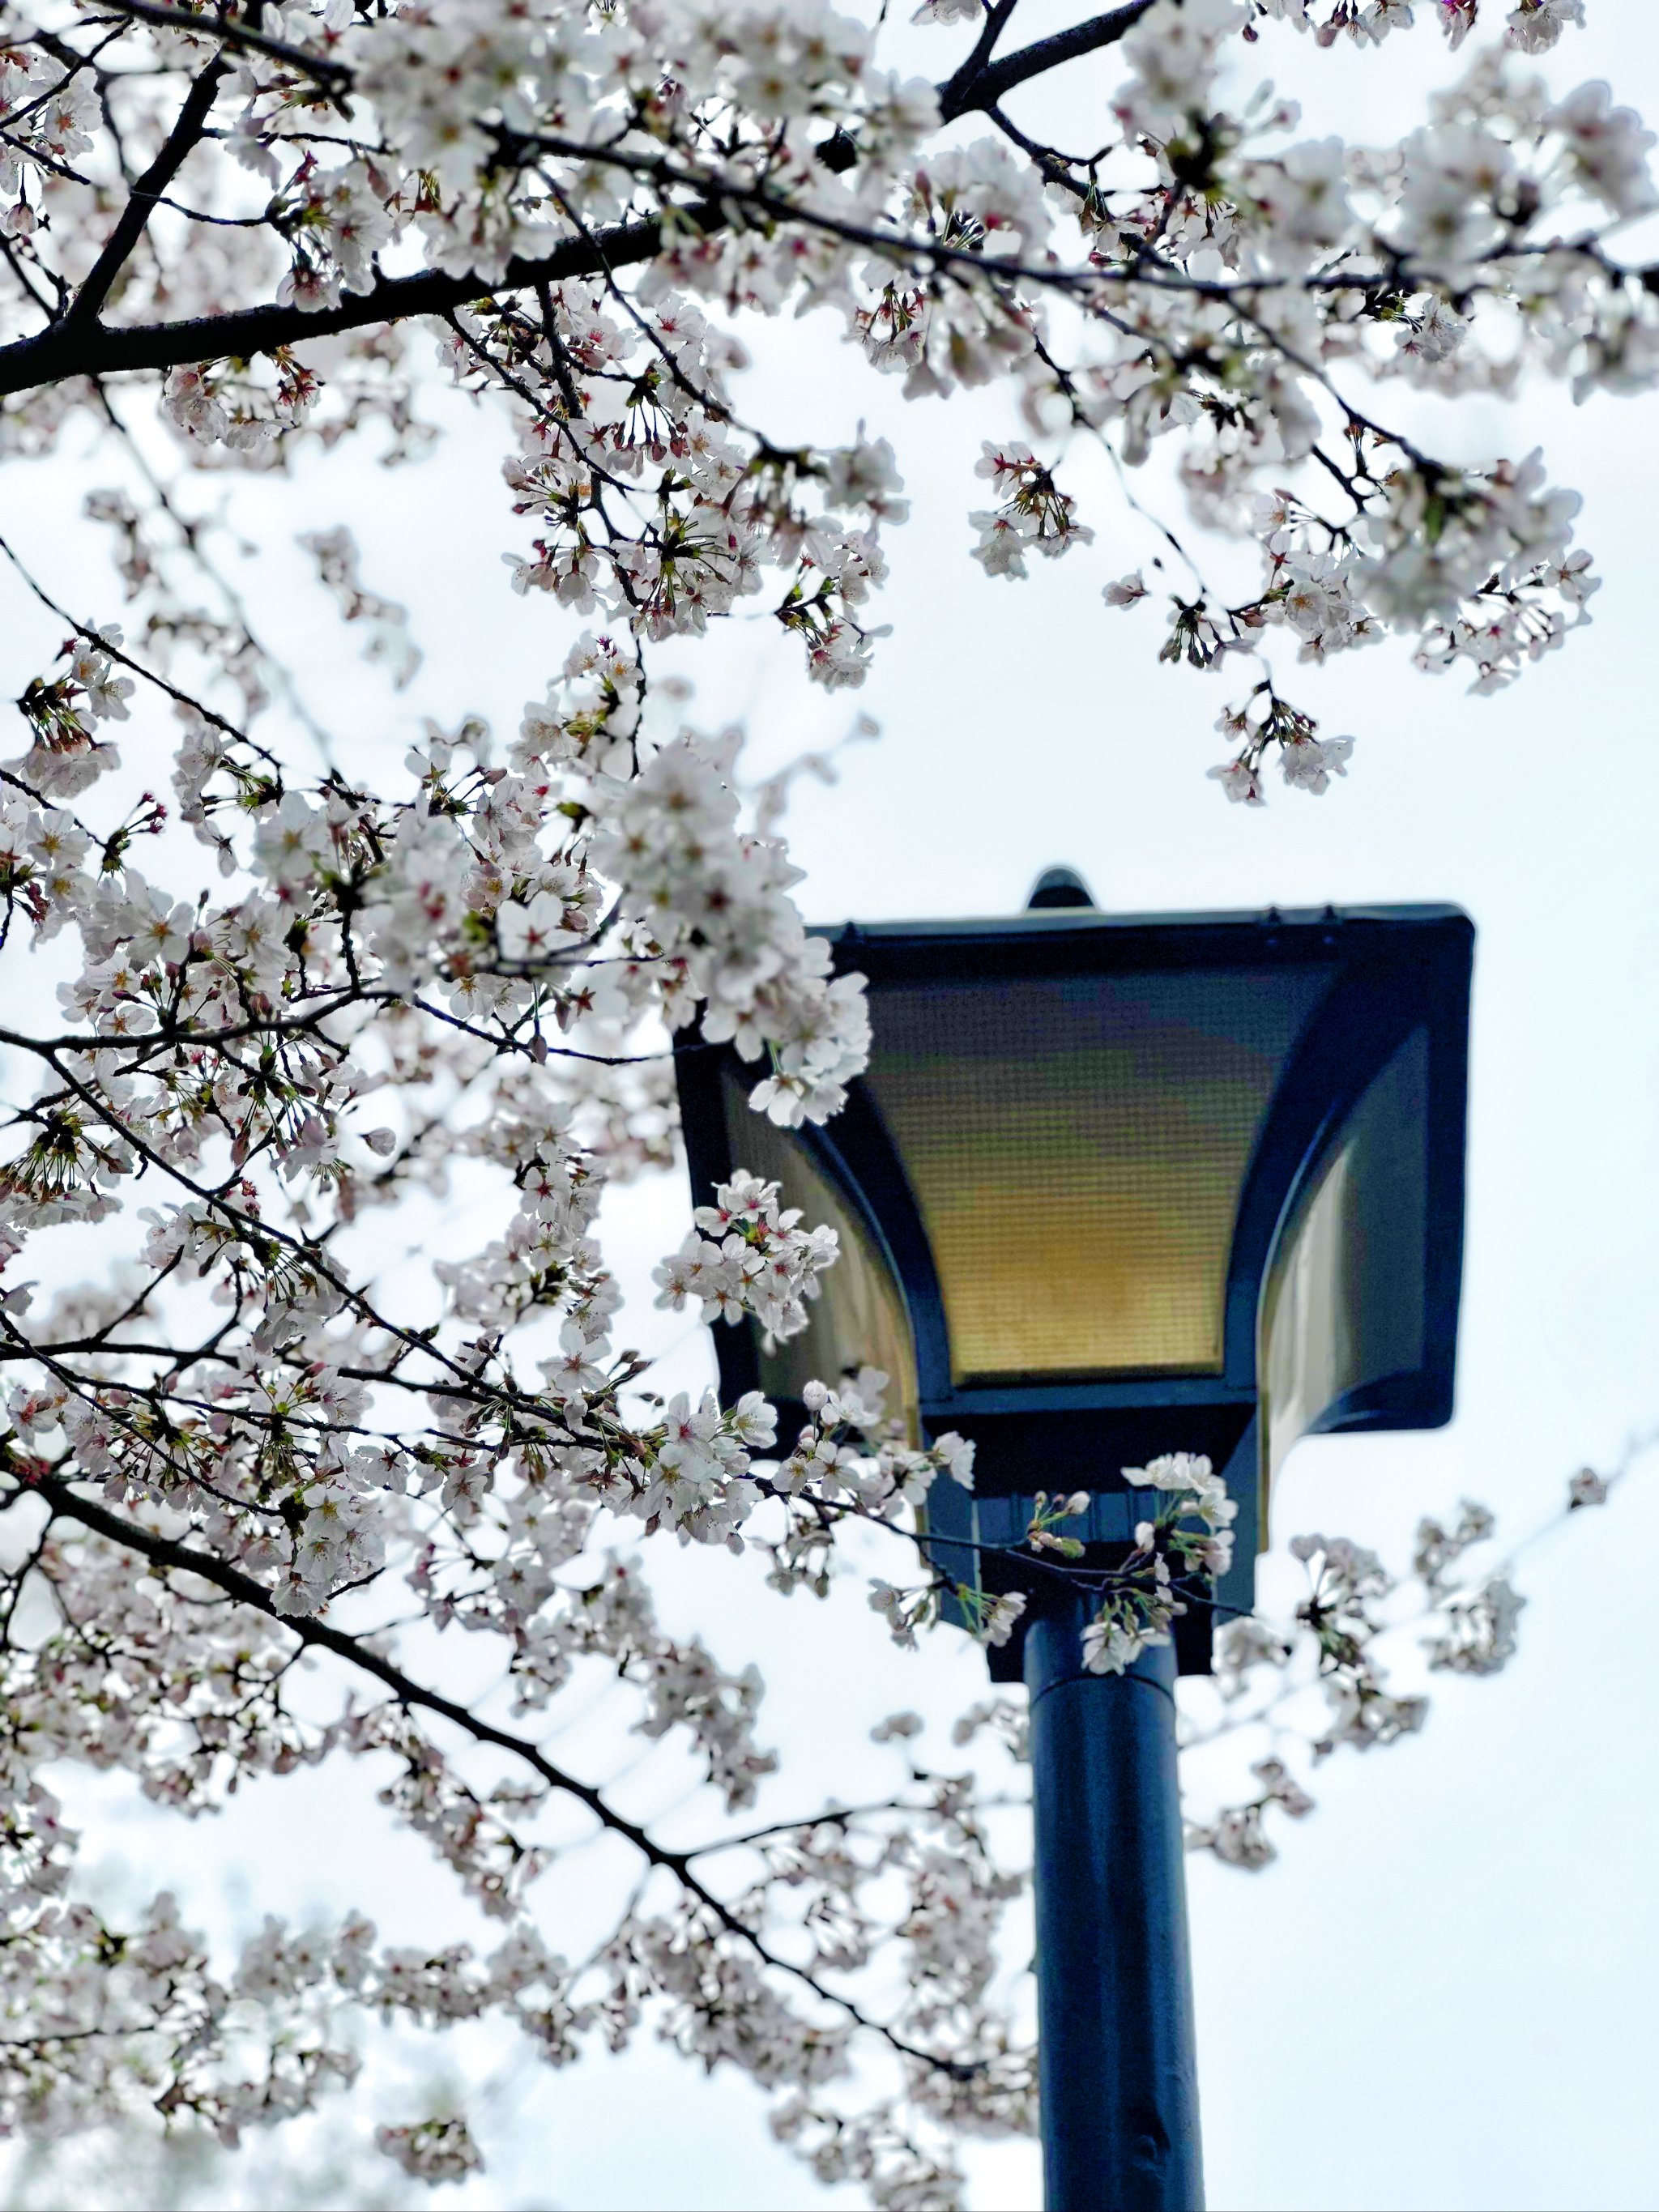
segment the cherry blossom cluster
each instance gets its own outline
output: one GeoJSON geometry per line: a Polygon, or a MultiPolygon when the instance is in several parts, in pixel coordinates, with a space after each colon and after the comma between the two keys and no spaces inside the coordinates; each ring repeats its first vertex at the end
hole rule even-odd
{"type": "MultiPolygon", "coordinates": [[[[1376,48],[1431,15],[1455,52],[1481,21],[1480,0],[1130,0],[1054,48],[1008,46],[1012,7],[993,9],[951,73],[933,84],[884,64],[882,25],[811,0],[586,14],[559,0],[512,9],[433,0],[374,19],[340,8],[290,9],[278,31],[216,17],[189,27],[137,20],[106,46],[40,43],[27,4],[8,14],[0,189],[18,283],[7,387],[22,395],[10,435],[38,450],[74,404],[59,329],[112,344],[101,310],[118,292],[122,325],[151,315],[165,416],[200,459],[270,467],[293,441],[388,422],[404,453],[419,447],[412,320],[425,316],[447,372],[508,418],[510,502],[537,534],[508,556],[515,583],[648,641],[697,633],[778,577],[771,609],[826,684],[861,681],[876,635],[867,609],[885,571],[878,533],[906,512],[890,447],[793,445],[744,420],[732,394],[746,354],[732,313],[827,310],[878,370],[901,373],[912,396],[1005,380],[1053,454],[1008,440],[984,449],[999,505],[972,515],[981,563],[1004,577],[1097,535],[1054,473],[1066,440],[1083,433],[1133,468],[1170,434],[1198,520],[1282,553],[1258,509],[1295,477],[1315,540],[1260,598],[1231,605],[1201,583],[1175,607],[1183,656],[1207,666],[1236,650],[1269,659],[1276,623],[1314,653],[1399,630],[1426,666],[1469,658],[1480,689],[1505,682],[1571,626],[1589,583],[1557,495],[1533,498],[1530,462],[1453,471],[1376,416],[1370,389],[1400,376],[1451,394],[1512,388],[1525,368],[1621,392],[1649,388],[1659,369],[1659,323],[1641,264],[1620,262],[1612,233],[1654,205],[1647,131],[1601,84],[1555,93],[1528,69],[1583,16],[1583,0],[1529,0],[1486,17],[1502,34],[1396,149],[1300,137],[1292,106],[1249,98],[1247,46],[1297,30],[1376,48]],[[1045,143],[1009,112],[1011,95],[1092,50],[1118,48],[1112,138],[1085,156],[1045,143]],[[51,246],[123,179],[113,118],[158,144],[154,181],[71,306],[51,246]],[[265,301],[254,342],[211,347],[213,319],[265,301]],[[323,370],[307,361],[307,332],[344,331],[323,370]],[[197,88],[175,115],[155,78],[197,88]]],[[[955,35],[976,12],[950,4],[916,18],[955,35]]]]}
{"type": "MultiPolygon", "coordinates": [[[[1390,1667],[1404,1663],[1418,1673],[1498,1674],[1516,1654],[1518,1618],[1527,1601],[1513,1581],[1520,1544],[1494,1560],[1498,1524],[1489,1509],[1465,1499],[1452,1522],[1425,1516],[1418,1525],[1408,1577],[1394,1576],[1376,1553],[1344,1539],[1313,1534],[1294,1539],[1289,1549],[1305,1569],[1306,1593],[1282,1627],[1258,1615],[1232,1620],[1218,1630],[1211,1717],[1184,1716],[1182,1739],[1192,1796],[1215,1784],[1218,1753],[1238,1743],[1261,1752],[1247,1769],[1255,1788],[1242,1799],[1188,1818],[1188,1848],[1207,1850],[1229,1865],[1255,1872],[1274,1862],[1279,1852],[1267,1822],[1270,1813],[1300,1820],[1316,1806],[1304,1781],[1310,1769],[1342,1747],[1363,1752],[1400,1742],[1421,1731],[1430,1711],[1430,1698],[1421,1690],[1403,1694],[1390,1686],[1390,1667]]],[[[1568,1484],[1564,1515],[1606,1501],[1623,1469],[1604,1475],[1586,1468],[1568,1484]]]]}
{"type": "Polygon", "coordinates": [[[1195,1577],[1213,1583],[1231,1563],[1236,1505],[1205,1455],[1178,1453],[1158,1456],[1143,1468],[1123,1469],[1124,1480],[1134,1487],[1153,1489],[1164,1496],[1153,1520],[1138,1525],[1130,1557],[1105,1590],[1098,1613],[1085,1630],[1083,1650],[1085,1666],[1097,1674],[1122,1674],[1148,1646],[1169,1643],[1172,1621],[1187,1608],[1182,1592],[1195,1577]]]}
{"type": "Polygon", "coordinates": [[[1024,556],[1028,550],[1053,559],[1064,554],[1073,544],[1090,544],[1095,533],[1074,521],[1075,501],[1055,486],[1051,471],[1038,463],[1029,447],[1018,442],[1000,448],[986,441],[975,473],[989,479],[999,504],[995,509],[973,514],[969,520],[981,533],[974,555],[988,574],[1023,579],[1027,574],[1024,556]]]}
{"type": "Polygon", "coordinates": [[[744,1174],[716,1189],[714,1205],[696,1209],[693,1228],[680,1252],[658,1267],[659,1305],[678,1310],[690,1299],[699,1300],[703,1321],[738,1322],[746,1311],[755,1314],[769,1336],[787,1339],[807,1325],[806,1300],[817,1295],[821,1273],[835,1261],[837,1247],[834,1231],[801,1229],[799,1209],[780,1210],[780,1186],[744,1174]]]}

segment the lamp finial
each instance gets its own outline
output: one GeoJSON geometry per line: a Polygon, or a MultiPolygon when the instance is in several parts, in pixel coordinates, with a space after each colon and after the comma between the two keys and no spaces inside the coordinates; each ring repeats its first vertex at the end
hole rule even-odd
{"type": "Polygon", "coordinates": [[[1047,870],[1040,876],[1027,902],[1027,911],[1060,908],[1094,908],[1096,902],[1087,886],[1075,872],[1065,867],[1054,867],[1047,870]]]}

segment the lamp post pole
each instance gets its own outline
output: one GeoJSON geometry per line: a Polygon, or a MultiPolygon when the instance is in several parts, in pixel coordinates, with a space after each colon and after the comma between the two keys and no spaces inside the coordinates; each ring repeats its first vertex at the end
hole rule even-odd
{"type": "Polygon", "coordinates": [[[1199,2212],[1203,2203],[1193,2003],[1175,1728],[1176,1656],[1171,1645],[1149,1647],[1123,1676],[1093,1674],[1083,1666],[1082,1632],[1091,1610],[1082,1598],[1058,1603],[1030,1623],[1023,1660],[1030,1698],[1035,1818],[1035,1898],[1039,2009],[1039,2075],[1046,2203],[1049,2212],[1199,2212]]]}

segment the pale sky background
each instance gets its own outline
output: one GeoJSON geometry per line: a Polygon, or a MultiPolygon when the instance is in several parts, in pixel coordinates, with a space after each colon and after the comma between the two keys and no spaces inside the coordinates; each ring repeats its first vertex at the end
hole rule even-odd
{"type": "MultiPolygon", "coordinates": [[[[848,754],[834,790],[805,787],[787,826],[813,918],[1006,914],[1047,864],[1073,866],[1114,911],[1450,899],[1477,922],[1467,1253],[1456,1419],[1435,1436],[1309,1442],[1280,1479],[1263,1590],[1288,1592],[1283,1541],[1310,1527],[1345,1531],[1402,1562],[1417,1516],[1482,1498],[1516,1538],[1545,1519],[1583,1461],[1607,1466],[1659,1422],[1656,907],[1652,853],[1659,402],[1571,404],[1553,386],[1517,404],[1413,409],[1419,432],[1455,459],[1544,448],[1553,475],[1585,492],[1580,533],[1607,579],[1594,626],[1496,700],[1413,673],[1397,646],[1295,678],[1291,694],[1358,740],[1348,780],[1317,800],[1273,786],[1265,811],[1231,809],[1202,773],[1221,753],[1212,727],[1233,681],[1158,667],[1156,616],[1107,614],[1099,587],[1158,549],[1084,455],[1069,474],[1098,540],[1021,585],[986,578],[968,556],[978,439],[1015,428],[1000,397],[911,408],[812,323],[750,333],[759,359],[742,404],[775,433],[833,441],[862,418],[896,443],[916,514],[889,543],[893,573],[878,614],[896,627],[863,693],[823,700],[760,617],[678,654],[702,726],[745,720],[758,771],[874,714],[884,736],[848,754]]],[[[1603,1512],[1580,1515],[1522,1561],[1522,1653],[1495,1682],[1438,1679],[1421,1739],[1320,1770],[1315,1816],[1279,1832],[1280,1862],[1254,1878],[1199,1860],[1190,1875],[1208,2187],[1215,2208],[1648,2207],[1659,2203],[1653,1565],[1659,1553],[1659,1465],[1650,1455],[1603,1512]]],[[[312,457],[292,484],[225,487],[234,516],[270,553],[245,570],[260,623],[308,661],[307,686],[353,742],[403,745],[416,714],[482,709],[505,732],[562,655],[575,625],[510,595],[499,556],[528,534],[505,510],[497,428],[449,404],[453,442],[426,466],[386,474],[364,456],[312,457]],[[410,605],[428,667],[396,702],[330,630],[291,535],[344,520],[358,531],[368,584],[410,605]]],[[[628,2061],[502,2075],[480,2114],[490,2175],[436,2206],[775,2207],[834,2202],[767,2137],[757,2095],[644,2045],[628,2061]]],[[[367,1902],[390,1936],[440,1941],[478,1932],[420,1845],[386,1829],[366,1774],[334,1769],[250,1792],[224,1819],[184,1831],[141,1808],[124,1784],[75,1782],[69,1798],[109,1893],[176,1879],[196,1920],[226,1932],[260,1912],[367,1902]]],[[[891,1771],[861,1739],[871,1721],[901,1705],[947,1719],[984,1681],[977,1654],[943,1635],[916,1657],[892,1652],[851,1587],[828,1607],[759,1600],[753,1578],[702,1557],[668,1574],[669,1600],[732,1662],[758,1652],[776,1700],[772,1739],[802,1759],[787,1808],[891,1771]]],[[[1380,138],[1410,126],[1425,84],[1450,73],[1437,38],[1422,31],[1368,58],[1264,40],[1259,60],[1306,101],[1305,131],[1380,138]]],[[[1589,0],[1590,32],[1565,37],[1551,72],[1564,85],[1595,75],[1659,120],[1659,13],[1648,0],[1589,0]]],[[[90,585],[47,499],[76,471],[9,471],[5,532],[82,610],[90,585]]],[[[669,1178],[624,1193],[613,1209],[617,1249],[635,1280],[680,1235],[687,1195],[669,1178]]],[[[1011,2212],[1036,2202],[1036,2153],[1020,2146],[971,2152],[978,2212],[1011,2212]]],[[[633,1332],[690,1380],[709,1358],[696,1334],[643,1308],[633,1332]]],[[[579,1858],[538,1892],[550,1930],[584,1904],[579,1858]]],[[[377,2063],[394,2103],[435,2062],[411,2042],[377,2063]]],[[[475,2037],[436,2052],[457,2079],[496,2065],[496,2048],[475,2037]]],[[[6,582],[0,608],[11,636],[58,642],[6,582]]],[[[599,1712],[560,1744],[596,1771],[607,1753],[599,1712]]],[[[916,53],[935,74],[959,41],[936,33],[916,53]]]]}

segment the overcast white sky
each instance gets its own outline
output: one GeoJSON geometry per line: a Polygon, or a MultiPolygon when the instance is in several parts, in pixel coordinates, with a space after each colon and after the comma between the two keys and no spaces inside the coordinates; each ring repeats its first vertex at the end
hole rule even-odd
{"type": "MultiPolygon", "coordinates": [[[[1659,1231],[1653,791],[1659,615],[1655,402],[1571,408],[1559,392],[1417,419],[1457,457],[1545,447],[1553,473],[1586,493],[1581,532],[1607,577],[1592,629],[1495,701],[1415,675],[1392,647],[1298,680],[1297,693],[1358,741],[1348,781],[1317,801],[1275,788],[1265,812],[1229,808],[1206,778],[1226,681],[1157,667],[1154,617],[1105,613],[1099,586],[1157,550],[1099,473],[1078,469],[1099,542],[1020,586],[985,578],[967,556],[978,438],[1010,428],[999,403],[910,409],[845,353],[815,358],[813,325],[757,335],[747,412],[823,443],[863,418],[896,443],[917,517],[893,538],[879,668],[858,701],[884,727],[787,825],[816,918],[1007,913],[1044,865],[1069,863],[1118,911],[1452,899],[1478,924],[1466,1272],[1456,1419],[1436,1436],[1310,1442],[1292,1456],[1273,1506],[1276,1538],[1326,1526],[1402,1555],[1417,1516],[1479,1496],[1519,1535],[1550,1511],[1573,1467],[1610,1462],[1659,1421],[1655,1249],[1659,1231]]],[[[1659,1467],[1650,1462],[1602,1513],[1581,1515],[1525,1559],[1521,1657],[1494,1683],[1438,1682],[1427,1733],[1398,1749],[1322,1769],[1319,1808],[1260,1877],[1199,1862],[1190,1872],[1209,2190],[1217,2208],[1648,2207],[1659,2200],[1659,1925],[1651,1863],[1656,1811],[1652,1565],[1659,1553],[1659,1467]]],[[[509,596],[499,555],[520,537],[494,473],[501,438],[459,417],[454,442],[429,465],[391,475],[355,460],[307,464],[298,483],[232,495],[275,555],[255,584],[261,621],[308,652],[319,610],[285,543],[295,529],[353,521],[371,585],[410,604],[429,662],[410,699],[448,722],[475,705],[506,730],[563,651],[569,627],[509,596]]],[[[514,2074],[483,2115],[492,2177],[457,2203],[605,2208],[806,2205],[826,2198],[765,2136],[756,2097],[648,2048],[626,2063],[514,2074]]],[[[108,1880],[178,1878],[204,1916],[368,1901],[390,1933],[460,1929],[448,1884],[408,1838],[387,1842],[364,1776],[332,1774],[256,1790],[226,1819],[179,1835],[103,1784],[76,1798],[108,1880]]],[[[763,1653],[784,1752],[808,1750],[807,1796],[832,1746],[839,1788],[870,1757],[860,1732],[885,1709],[957,1710],[983,1680],[976,1654],[942,1637],[916,1658],[890,1652],[858,1604],[766,1609],[744,1583],[682,1577],[672,1595],[732,1659],[763,1653]]],[[[809,695],[789,650],[757,619],[680,656],[703,725],[745,719],[763,766],[841,734],[856,707],[809,695]]],[[[1370,58],[1259,50],[1306,102],[1308,131],[1382,136],[1412,121],[1423,78],[1449,67],[1425,33],[1370,58]]],[[[1563,41],[1557,76],[1605,76],[1638,108],[1659,113],[1659,21],[1650,0],[1589,0],[1591,32],[1563,41]]],[[[619,1248],[636,1272],[678,1238],[686,1197],[672,1181],[628,1193],[615,1210],[619,1248]]],[[[410,711],[331,657],[319,676],[353,733],[404,742],[410,711]]],[[[77,583],[27,471],[13,475],[7,530],[64,592],[77,583]]],[[[1020,2147],[974,2154],[981,2212],[1036,2203],[1036,2156],[1020,2147]]],[[[694,1375],[708,1353],[680,1330],[672,1366],[694,1375]]]]}

